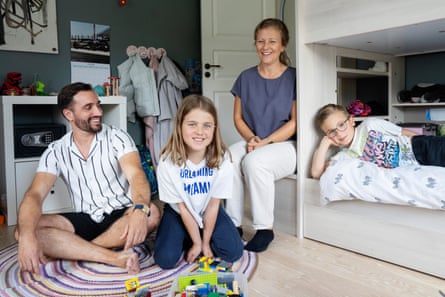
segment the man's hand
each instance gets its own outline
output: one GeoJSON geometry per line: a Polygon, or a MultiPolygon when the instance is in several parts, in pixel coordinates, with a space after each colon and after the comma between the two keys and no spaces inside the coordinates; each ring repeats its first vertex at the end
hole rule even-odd
{"type": "Polygon", "coordinates": [[[125,244],[124,249],[128,249],[145,241],[148,231],[148,220],[149,218],[143,211],[135,209],[137,210],[130,210],[128,221],[127,225],[124,232],[121,237],[122,240],[125,240],[125,244]]]}
{"type": "Polygon", "coordinates": [[[18,249],[18,257],[17,255],[19,266],[21,270],[31,272],[36,274],[40,274],[40,264],[46,264],[47,260],[42,251],[39,245],[36,236],[20,236],[19,240],[18,249]]]}

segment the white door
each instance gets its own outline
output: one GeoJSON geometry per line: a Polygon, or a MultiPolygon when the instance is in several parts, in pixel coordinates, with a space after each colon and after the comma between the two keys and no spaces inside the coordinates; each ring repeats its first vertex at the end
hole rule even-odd
{"type": "Polygon", "coordinates": [[[201,27],[202,49],[202,81],[203,95],[213,99],[217,108],[223,138],[228,146],[241,139],[233,124],[233,103],[234,99],[230,91],[235,80],[242,70],[259,63],[254,46],[254,28],[263,19],[269,17],[275,17],[276,0],[201,0],[201,27]]]}

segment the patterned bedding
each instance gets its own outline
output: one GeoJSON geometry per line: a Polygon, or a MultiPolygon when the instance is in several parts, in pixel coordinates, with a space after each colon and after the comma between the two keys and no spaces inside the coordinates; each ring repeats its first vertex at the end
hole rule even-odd
{"type": "Polygon", "coordinates": [[[416,165],[391,169],[382,168],[372,163],[363,161],[358,159],[342,159],[338,160],[333,160],[320,179],[321,197],[321,204],[325,205],[333,201],[358,199],[370,202],[385,203],[412,206],[433,209],[438,209],[445,210],[445,167],[427,166],[416,165]]]}

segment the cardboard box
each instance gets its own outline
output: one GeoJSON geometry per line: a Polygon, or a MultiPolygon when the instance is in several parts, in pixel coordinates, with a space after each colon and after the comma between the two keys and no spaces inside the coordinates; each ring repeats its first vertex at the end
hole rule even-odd
{"type": "Polygon", "coordinates": [[[420,135],[429,135],[436,136],[437,134],[438,129],[438,125],[433,123],[402,123],[397,125],[414,132],[420,135]]]}

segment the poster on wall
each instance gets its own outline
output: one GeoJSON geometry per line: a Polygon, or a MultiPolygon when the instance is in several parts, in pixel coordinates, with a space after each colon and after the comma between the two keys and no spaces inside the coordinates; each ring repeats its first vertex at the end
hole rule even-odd
{"type": "Polygon", "coordinates": [[[105,82],[109,82],[110,72],[110,26],[83,22],[71,21],[71,79],[72,82],[81,82],[90,83],[93,87],[98,85],[102,86],[105,82]]]}
{"type": "Polygon", "coordinates": [[[56,54],[58,53],[57,18],[56,17],[56,0],[0,0],[0,50],[17,51],[34,52],[56,54]]]}

